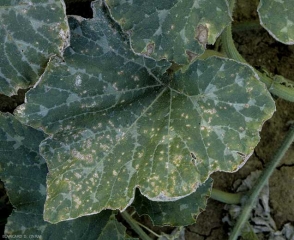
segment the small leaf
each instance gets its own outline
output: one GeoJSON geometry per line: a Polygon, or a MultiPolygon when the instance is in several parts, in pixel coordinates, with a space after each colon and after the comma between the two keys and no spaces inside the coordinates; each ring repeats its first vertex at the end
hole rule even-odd
{"type": "Polygon", "coordinates": [[[157,59],[166,59],[174,61],[180,64],[185,64],[204,52],[206,44],[213,44],[219,35],[225,27],[231,20],[228,8],[227,1],[223,0],[198,1],[184,0],[147,0],[143,1],[121,0],[105,0],[108,6],[112,17],[117,21],[125,32],[130,36],[132,45],[135,52],[142,53],[157,59]]]}
{"type": "Polygon", "coordinates": [[[21,1],[5,0],[1,0],[0,3],[0,77],[0,93],[10,96],[17,93],[18,88],[27,88],[37,82],[38,78],[43,72],[50,57],[54,55],[62,56],[62,52],[68,41],[69,30],[65,13],[65,7],[62,0],[25,0],[21,1]]]}
{"type": "Polygon", "coordinates": [[[111,211],[104,211],[96,215],[88,216],[73,220],[59,223],[55,225],[48,223],[43,220],[43,212],[46,195],[46,181],[47,169],[45,161],[38,153],[39,147],[39,143],[46,137],[43,133],[39,131],[23,125],[19,122],[11,115],[0,113],[0,177],[4,182],[10,201],[15,208],[12,214],[8,219],[5,231],[6,235],[14,236],[21,235],[21,238],[32,236],[38,239],[59,239],[88,240],[97,238],[108,223],[111,211]]]}
{"type": "Polygon", "coordinates": [[[157,62],[150,58],[134,54],[117,30],[110,24],[100,8],[101,2],[95,2],[94,7],[94,19],[79,21],[71,17],[71,47],[66,50],[63,63],[54,58],[49,64],[38,85],[26,95],[27,103],[18,108],[15,114],[25,123],[41,129],[52,135],[41,143],[40,147],[42,155],[46,159],[50,173],[47,178],[48,194],[45,206],[45,219],[53,223],[99,212],[105,209],[124,209],[132,203],[136,186],[140,189],[141,193],[153,201],[175,201],[192,193],[215,171],[236,171],[252,153],[259,140],[258,132],[266,119],[270,118],[275,108],[274,103],[264,84],[257,80],[253,71],[248,66],[231,60],[216,58],[194,62],[186,72],[172,75],[164,73],[170,64],[164,60],[157,62]]]}
{"type": "Polygon", "coordinates": [[[294,21],[293,8],[294,0],[277,0],[271,1],[265,0],[261,0],[258,7],[258,11],[261,24],[276,40],[281,42],[285,44],[294,44],[294,21]]]}
{"type": "Polygon", "coordinates": [[[188,196],[173,202],[154,202],[145,197],[137,191],[136,195],[135,200],[132,205],[140,215],[147,214],[151,219],[154,225],[158,225],[160,226],[164,225],[175,226],[186,226],[195,223],[197,216],[206,208],[206,204],[207,200],[210,195],[211,188],[213,182],[210,177],[206,182],[199,187],[195,192],[188,196]]]}
{"type": "Polygon", "coordinates": [[[126,235],[126,228],[119,222],[115,219],[114,215],[112,215],[109,220],[105,226],[101,231],[101,233],[98,239],[99,240],[103,240],[110,239],[108,240],[116,239],[120,240],[130,239],[128,240],[134,239],[134,240],[138,238],[131,238],[126,235]]]}

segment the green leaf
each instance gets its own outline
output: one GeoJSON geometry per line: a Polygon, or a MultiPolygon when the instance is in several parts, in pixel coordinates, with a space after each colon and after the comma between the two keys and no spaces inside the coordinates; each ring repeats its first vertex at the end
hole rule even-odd
{"type": "Polygon", "coordinates": [[[126,229],[121,223],[116,220],[114,215],[112,215],[109,220],[108,222],[102,230],[98,240],[103,240],[110,239],[108,240],[116,239],[121,240],[130,239],[128,240],[134,239],[134,240],[138,238],[131,238],[126,235],[126,229]]]}
{"type": "Polygon", "coordinates": [[[204,52],[206,44],[213,44],[224,28],[231,20],[230,14],[228,8],[227,1],[223,0],[200,1],[180,0],[147,0],[143,1],[123,0],[105,0],[108,6],[112,17],[117,21],[125,32],[130,36],[132,47],[136,53],[143,53],[156,59],[161,59],[163,58],[174,61],[180,64],[185,64],[204,52]]]}
{"type": "Polygon", "coordinates": [[[100,8],[100,3],[94,3],[94,19],[78,21],[70,18],[72,33],[71,46],[65,53],[63,62],[53,59],[36,87],[28,92],[25,103],[15,112],[20,120],[36,128],[41,128],[52,135],[41,143],[40,150],[47,162],[50,173],[47,178],[48,194],[45,206],[45,219],[53,223],[99,212],[105,209],[124,209],[132,203],[136,186],[140,189],[141,193],[153,201],[174,201],[192,193],[215,171],[235,171],[240,167],[253,151],[259,140],[258,132],[266,119],[270,118],[275,108],[274,103],[264,84],[257,80],[253,70],[247,66],[231,60],[216,58],[194,62],[185,73],[178,72],[173,75],[163,74],[170,64],[165,61],[156,62],[152,59],[134,54],[116,29],[111,26],[100,8]]]}
{"type": "Polygon", "coordinates": [[[258,11],[261,24],[276,40],[281,42],[285,44],[294,44],[294,21],[293,8],[294,0],[275,0],[273,1],[261,0],[258,7],[258,11]]]}
{"type": "Polygon", "coordinates": [[[206,207],[207,200],[210,195],[211,188],[213,182],[210,177],[206,182],[197,188],[195,192],[188,196],[173,202],[154,202],[145,197],[137,191],[135,199],[132,205],[135,207],[138,214],[142,215],[144,214],[149,215],[154,225],[158,225],[160,226],[164,225],[175,226],[186,226],[195,223],[197,217],[206,207]]]}
{"type": "Polygon", "coordinates": [[[0,93],[7,95],[11,95],[16,94],[19,88],[27,88],[37,82],[39,76],[43,73],[50,56],[56,55],[61,56],[64,48],[68,43],[69,30],[65,13],[65,7],[62,0],[25,0],[21,1],[7,0],[1,0],[0,3],[0,87],[0,93]]]}
{"type": "MultiPolygon", "coordinates": [[[[102,234],[108,234],[105,232],[103,232],[105,227],[109,224],[109,217],[112,211],[108,210],[102,212],[96,215],[86,216],[76,219],[58,223],[59,224],[51,224],[43,220],[43,212],[39,212],[39,214],[33,214],[28,211],[23,211],[22,210],[13,212],[11,216],[8,219],[5,232],[6,235],[20,235],[24,238],[23,236],[34,236],[34,238],[45,240],[57,239],[72,240],[92,240],[101,239],[102,234]]],[[[37,205],[31,205],[30,208],[33,209],[37,205]]],[[[42,203],[44,204],[44,200],[42,203]]]]}
{"type": "Polygon", "coordinates": [[[15,208],[11,216],[9,217],[6,225],[5,234],[12,236],[21,235],[21,238],[32,236],[39,239],[70,239],[83,240],[96,239],[100,236],[102,231],[108,223],[111,211],[104,211],[96,215],[88,216],[73,220],[59,223],[55,225],[48,223],[43,220],[43,213],[46,194],[46,176],[48,172],[45,161],[39,154],[39,143],[46,137],[43,133],[39,131],[23,125],[19,122],[10,114],[0,114],[0,177],[4,182],[10,201],[15,208]]]}

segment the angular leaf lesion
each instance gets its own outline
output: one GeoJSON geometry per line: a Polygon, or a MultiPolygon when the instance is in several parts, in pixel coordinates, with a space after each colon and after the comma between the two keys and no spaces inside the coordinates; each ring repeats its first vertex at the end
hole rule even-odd
{"type": "Polygon", "coordinates": [[[199,24],[196,28],[195,30],[196,34],[195,34],[196,36],[195,37],[198,42],[204,47],[202,48],[205,48],[207,43],[208,43],[208,38],[209,30],[207,26],[203,24],[199,24]]]}

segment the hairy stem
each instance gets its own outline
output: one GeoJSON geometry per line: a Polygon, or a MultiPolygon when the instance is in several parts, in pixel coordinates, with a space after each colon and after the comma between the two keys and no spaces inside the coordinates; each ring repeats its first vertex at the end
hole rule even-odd
{"type": "Polygon", "coordinates": [[[132,228],[140,237],[143,240],[151,240],[151,239],[142,229],[132,217],[125,211],[120,213],[122,214],[121,215],[127,222],[132,228]]]}
{"type": "Polygon", "coordinates": [[[242,211],[232,232],[229,239],[233,240],[237,239],[240,234],[240,232],[246,222],[260,192],[264,186],[268,181],[269,177],[270,177],[282,158],[294,140],[294,125],[292,125],[289,131],[285,137],[280,147],[272,159],[268,164],[266,168],[263,171],[256,183],[254,187],[249,191],[249,195],[243,207],[242,211]]]}

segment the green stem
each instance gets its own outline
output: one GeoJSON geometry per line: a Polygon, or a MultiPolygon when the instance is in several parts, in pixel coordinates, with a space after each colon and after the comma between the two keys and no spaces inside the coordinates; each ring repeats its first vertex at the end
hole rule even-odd
{"type": "Polygon", "coordinates": [[[211,192],[210,198],[214,199],[215,200],[228,204],[237,204],[241,203],[241,201],[242,197],[246,194],[242,193],[229,193],[216,189],[213,188],[211,192]]]}
{"type": "Polygon", "coordinates": [[[206,60],[204,59],[206,59],[213,56],[224,57],[226,57],[226,55],[214,50],[206,49],[204,53],[196,59],[206,60]]]}
{"type": "Polygon", "coordinates": [[[160,235],[159,235],[150,229],[139,222],[135,220],[137,224],[145,229],[151,233],[155,236],[159,238],[160,238],[160,235]]]}
{"type": "Polygon", "coordinates": [[[143,240],[151,240],[151,239],[142,229],[132,217],[125,211],[120,213],[122,214],[121,215],[127,222],[132,228],[140,237],[143,240]]]}
{"type": "Polygon", "coordinates": [[[240,55],[234,44],[234,42],[232,36],[232,26],[230,23],[224,30],[221,36],[221,38],[224,50],[228,57],[243,63],[247,63],[245,59],[240,55]]]}
{"type": "Polygon", "coordinates": [[[263,171],[256,183],[254,187],[250,190],[249,194],[250,194],[243,207],[242,211],[232,232],[229,239],[233,240],[237,239],[243,226],[246,222],[260,192],[264,186],[268,181],[269,177],[270,177],[282,158],[294,140],[294,125],[292,125],[289,131],[285,137],[280,147],[272,159],[268,164],[266,168],[263,171]]]}

